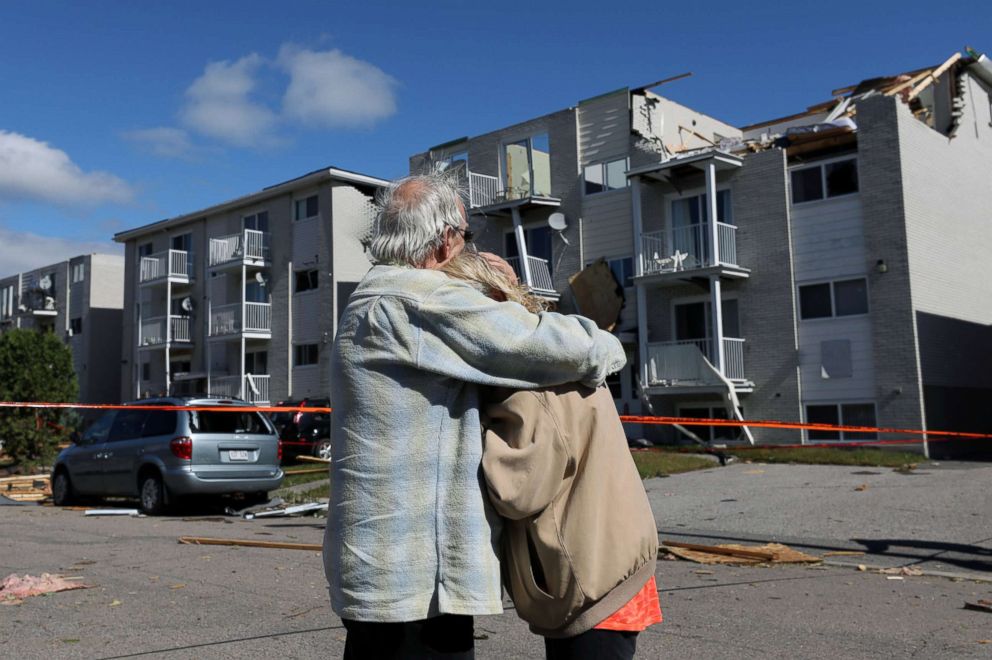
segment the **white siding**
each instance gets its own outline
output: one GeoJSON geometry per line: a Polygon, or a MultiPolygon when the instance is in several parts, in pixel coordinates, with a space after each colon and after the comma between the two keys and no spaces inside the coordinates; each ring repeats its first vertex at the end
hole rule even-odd
{"type": "Polygon", "coordinates": [[[803,396],[805,402],[855,400],[873,400],[875,396],[875,380],[871,333],[871,322],[868,316],[801,321],[799,325],[799,357],[803,396]],[[823,378],[821,372],[821,341],[848,339],[851,345],[852,376],[847,378],[823,378]]]}
{"type": "Polygon", "coordinates": [[[583,204],[583,236],[586,262],[601,257],[608,259],[633,256],[633,234],[631,214],[631,200],[629,190],[620,190],[585,196],[583,204]]]}
{"type": "Polygon", "coordinates": [[[624,156],[628,153],[630,138],[630,128],[628,102],[629,95],[626,89],[615,93],[580,103],[577,112],[578,119],[579,165],[583,166],[588,163],[606,160],[612,157],[624,156]]]}
{"type": "MultiPolygon", "coordinates": [[[[320,338],[319,322],[320,318],[317,307],[320,301],[321,288],[298,294],[294,294],[293,305],[293,339],[295,343],[316,343],[320,338]]],[[[321,279],[321,287],[325,287],[329,283],[329,279],[321,279]]]]}
{"type": "Polygon", "coordinates": [[[321,252],[319,218],[302,221],[293,222],[293,250],[292,259],[295,268],[310,267],[315,264],[321,252]]]}
{"type": "Polygon", "coordinates": [[[794,254],[795,280],[800,283],[809,281],[865,274],[867,261],[863,227],[864,217],[860,197],[856,194],[838,198],[804,203],[792,206],[792,234],[794,254]]]}

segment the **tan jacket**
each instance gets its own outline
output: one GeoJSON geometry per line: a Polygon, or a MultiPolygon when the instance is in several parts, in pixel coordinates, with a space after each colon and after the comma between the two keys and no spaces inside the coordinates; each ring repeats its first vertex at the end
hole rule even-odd
{"type": "Polygon", "coordinates": [[[549,637],[569,637],[589,630],[627,603],[654,574],[658,547],[657,527],[642,483],[632,459],[612,397],[605,387],[594,390],[575,383],[539,391],[492,390],[485,406],[483,467],[492,503],[506,520],[503,539],[504,581],[517,610],[534,632],[549,637]]]}

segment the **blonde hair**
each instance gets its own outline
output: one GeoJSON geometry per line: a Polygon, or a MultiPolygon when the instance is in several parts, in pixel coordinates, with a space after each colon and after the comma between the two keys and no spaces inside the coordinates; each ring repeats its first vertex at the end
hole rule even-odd
{"type": "Polygon", "coordinates": [[[461,253],[442,267],[442,271],[451,277],[479,285],[486,295],[497,300],[515,302],[523,306],[532,313],[538,313],[549,309],[550,303],[546,300],[533,294],[525,287],[511,282],[501,273],[492,268],[484,258],[476,253],[466,252],[461,253]]]}

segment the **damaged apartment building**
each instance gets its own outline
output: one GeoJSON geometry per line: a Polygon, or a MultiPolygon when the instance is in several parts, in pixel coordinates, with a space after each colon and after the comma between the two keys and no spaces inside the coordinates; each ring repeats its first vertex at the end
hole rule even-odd
{"type": "Polygon", "coordinates": [[[115,240],[125,245],[123,347],[120,397],[124,400],[157,395],[208,394],[267,405],[292,398],[326,397],[329,390],[328,355],[340,312],[369,266],[361,241],[372,225],[374,193],[388,181],[331,166],[233,200],[117,234],[115,240]]]}
{"type": "MultiPolygon", "coordinates": [[[[444,165],[461,168],[470,192],[471,222],[480,235],[480,246],[506,256],[532,291],[558,301],[563,311],[582,311],[573,276],[599,259],[608,265],[625,300],[615,330],[628,348],[629,366],[609,383],[621,412],[698,417],[793,421],[925,430],[992,431],[992,422],[982,409],[992,392],[992,288],[984,271],[992,244],[992,68],[987,57],[970,51],[926,68],[834,90],[831,99],[795,115],[738,128],[685,107],[653,91],[659,84],[620,90],[580,102],[576,106],[479,136],[452,141],[411,157],[411,172],[444,165]]],[[[722,427],[628,428],[628,434],[671,440],[690,435],[707,442],[808,442],[877,439],[870,433],[722,427]]],[[[884,436],[911,439],[915,447],[936,457],[966,450],[976,445],[920,442],[924,436],[884,436]]]]}
{"type": "Polygon", "coordinates": [[[91,254],[77,256],[70,259],[17,274],[0,277],[0,334],[16,328],[30,329],[56,334],[70,348],[79,389],[78,401],[82,403],[114,403],[118,401],[120,387],[119,372],[119,352],[123,297],[123,258],[117,255],[91,254]]]}

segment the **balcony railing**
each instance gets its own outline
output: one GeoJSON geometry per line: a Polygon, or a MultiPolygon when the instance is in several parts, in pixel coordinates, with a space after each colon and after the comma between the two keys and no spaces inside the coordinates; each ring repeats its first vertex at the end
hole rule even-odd
{"type": "Polygon", "coordinates": [[[495,176],[486,175],[470,172],[469,177],[470,203],[471,207],[481,207],[490,205],[505,201],[504,189],[502,180],[495,176]]]}
{"type": "MultiPolygon", "coordinates": [[[[667,231],[650,232],[642,234],[642,249],[644,257],[644,274],[674,272],[704,268],[710,265],[711,258],[709,224],[697,223],[681,227],[677,227],[667,231]]],[[[737,267],[736,238],[736,226],[717,222],[718,264],[737,267]]]]}
{"type": "Polygon", "coordinates": [[[209,265],[213,267],[235,262],[264,262],[268,257],[268,248],[269,236],[267,232],[245,229],[241,233],[210,239],[209,244],[209,265]]]}
{"type": "Polygon", "coordinates": [[[246,374],[243,378],[239,376],[225,376],[212,378],[210,385],[211,394],[216,396],[234,398],[239,398],[252,403],[266,403],[270,401],[269,387],[271,379],[269,375],[262,375],[246,374]]]}
{"type": "Polygon", "coordinates": [[[242,303],[236,303],[215,307],[211,311],[210,336],[221,336],[245,333],[271,333],[271,305],[267,303],[246,302],[244,306],[244,320],[242,324],[242,303]]]}
{"type": "Polygon", "coordinates": [[[167,278],[188,281],[192,274],[192,265],[189,253],[181,250],[169,250],[152,255],[141,257],[139,263],[139,282],[144,283],[167,278]]]}
{"type": "MultiPolygon", "coordinates": [[[[709,338],[696,339],[648,344],[649,385],[699,385],[713,383],[715,375],[705,361],[715,368],[717,360],[713,354],[713,340],[709,338]]],[[[744,338],[723,338],[724,362],[724,376],[731,381],[746,381],[743,356],[744,338]]]]}
{"type": "Polygon", "coordinates": [[[142,319],[139,330],[138,346],[150,346],[161,345],[171,340],[172,343],[191,343],[191,333],[190,316],[161,316],[142,319]],[[167,323],[169,324],[171,335],[166,334],[167,323]]]}
{"type": "Polygon", "coordinates": [[[527,259],[531,278],[531,282],[526,282],[526,278],[521,265],[520,257],[509,257],[506,260],[514,270],[520,282],[529,285],[531,289],[540,292],[555,292],[553,281],[547,260],[537,257],[528,255],[527,259]]]}

